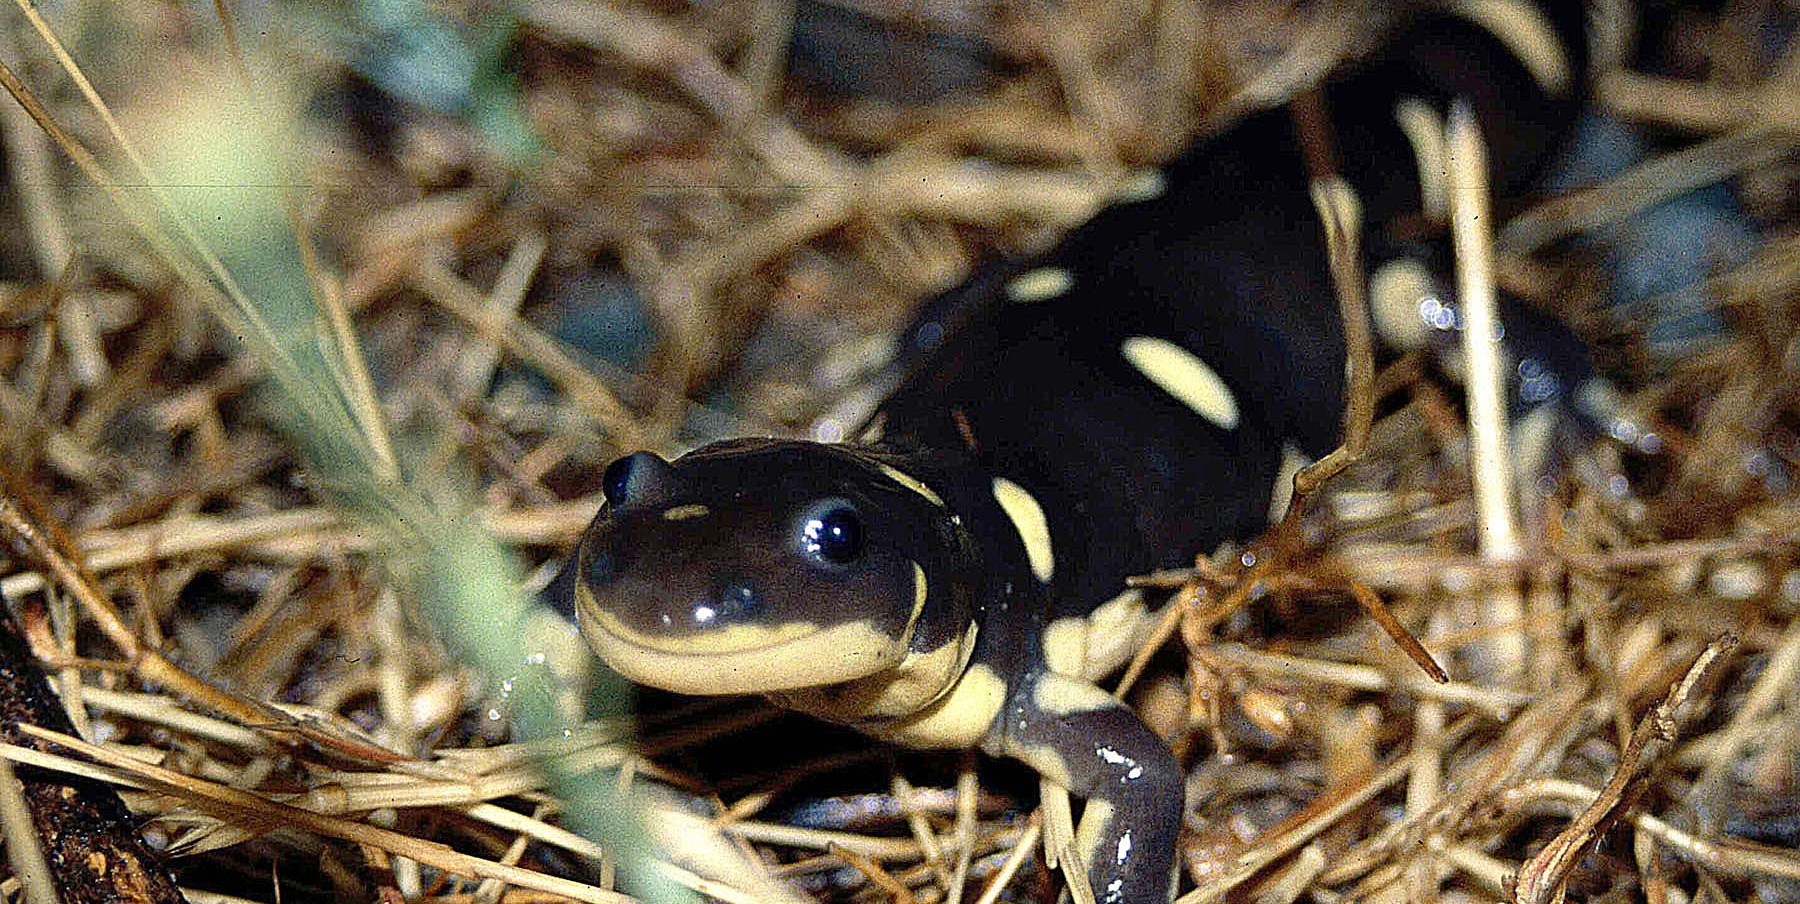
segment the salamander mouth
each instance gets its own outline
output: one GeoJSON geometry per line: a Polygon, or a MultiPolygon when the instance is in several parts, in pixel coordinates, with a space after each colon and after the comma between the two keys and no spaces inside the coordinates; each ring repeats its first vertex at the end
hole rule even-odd
{"type": "Polygon", "coordinates": [[[776,692],[856,680],[899,664],[905,657],[912,626],[909,622],[904,636],[896,638],[863,621],[821,627],[812,623],[790,623],[775,629],[740,627],[685,636],[654,636],[632,630],[614,616],[589,605],[578,607],[583,634],[598,655],[613,669],[634,682],[684,694],[711,695],[776,692]]]}
{"type": "Polygon", "coordinates": [[[896,632],[868,619],[825,624],[807,621],[790,621],[772,625],[739,624],[690,633],[647,632],[631,627],[598,601],[587,585],[577,585],[575,607],[583,636],[609,667],[634,682],[684,694],[709,695],[780,692],[830,685],[865,678],[903,663],[929,594],[924,570],[915,562],[911,564],[914,594],[903,626],[896,632]]]}

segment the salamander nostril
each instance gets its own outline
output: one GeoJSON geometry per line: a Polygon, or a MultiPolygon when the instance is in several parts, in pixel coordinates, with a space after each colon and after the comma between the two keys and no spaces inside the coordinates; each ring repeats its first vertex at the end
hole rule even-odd
{"type": "Polygon", "coordinates": [[[750,584],[743,582],[732,582],[725,585],[709,600],[696,603],[692,611],[692,616],[695,626],[700,628],[721,627],[757,617],[762,611],[761,597],[750,584]]]}
{"type": "Polygon", "coordinates": [[[610,551],[596,549],[588,551],[582,565],[582,577],[591,589],[608,585],[613,581],[615,573],[614,558],[610,551]]]}

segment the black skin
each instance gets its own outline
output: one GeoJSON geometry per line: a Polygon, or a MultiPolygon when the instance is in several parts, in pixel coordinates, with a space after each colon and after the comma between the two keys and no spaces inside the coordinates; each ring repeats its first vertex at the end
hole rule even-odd
{"type": "MultiPolygon", "coordinates": [[[[1090,800],[1088,875],[1100,902],[1168,901],[1183,810],[1183,770],[1167,746],[1129,710],[1081,678],[1054,673],[1045,662],[1044,628],[1059,618],[1084,616],[1120,590],[1126,576],[1185,563],[1223,540],[1248,536],[1262,528],[1284,442],[1317,456],[1335,444],[1342,402],[1343,345],[1306,171],[1284,110],[1258,115],[1175,164],[1161,198],[1109,208],[1040,259],[996,266],[931,304],[907,336],[916,365],[877,413],[881,438],[859,446],[764,440],[716,444],[669,463],[643,452],[617,463],[607,477],[607,502],[551,596],[561,607],[610,607],[632,630],[695,638],[717,623],[718,599],[755,599],[732,610],[740,625],[865,625],[922,656],[977,628],[964,677],[984,670],[1004,683],[984,728],[960,741],[1025,760],[1090,800]],[[1240,421],[1231,429],[1213,423],[1156,386],[1120,355],[1121,342],[1134,335],[1166,338],[1210,364],[1236,397],[1240,421]],[[996,476],[1019,484],[1037,500],[1046,516],[1056,565],[1049,581],[1038,580],[1019,529],[993,495],[996,476]],[[825,500],[846,500],[856,519],[857,555],[826,562],[808,542],[825,500]],[[1009,304],[1001,298],[1011,276],[1050,265],[1074,275],[1069,291],[1041,302],[1009,304]],[[901,631],[915,591],[904,561],[917,563],[930,590],[910,635],[901,631]],[[670,521],[664,512],[703,505],[708,515],[670,521]],[[817,589],[835,580],[855,593],[826,599],[817,589]],[[884,465],[930,492],[896,482],[884,465]]],[[[1326,89],[1344,173],[1360,191],[1380,255],[1385,224],[1418,208],[1412,153],[1390,116],[1400,93],[1432,97],[1444,86],[1470,94],[1502,162],[1516,164],[1498,182],[1515,186],[1549,152],[1570,104],[1544,97],[1487,34],[1460,23],[1426,19],[1396,42],[1397,55],[1364,67],[1326,89]]],[[[909,714],[862,718],[838,709],[830,716],[889,738],[909,714]]],[[[806,710],[856,695],[852,682],[819,690],[806,710]]]]}

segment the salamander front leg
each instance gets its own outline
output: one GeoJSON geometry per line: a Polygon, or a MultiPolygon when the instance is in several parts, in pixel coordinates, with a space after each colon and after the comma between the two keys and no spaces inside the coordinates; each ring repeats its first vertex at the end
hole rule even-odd
{"type": "Polygon", "coordinates": [[[1021,760],[1088,801],[1074,838],[1077,852],[1085,860],[1096,900],[1102,904],[1154,904],[1171,900],[1174,889],[1174,852],[1184,809],[1182,772],[1169,747],[1115,697],[1086,681],[1045,671],[1015,689],[989,743],[995,751],[1021,760]]]}

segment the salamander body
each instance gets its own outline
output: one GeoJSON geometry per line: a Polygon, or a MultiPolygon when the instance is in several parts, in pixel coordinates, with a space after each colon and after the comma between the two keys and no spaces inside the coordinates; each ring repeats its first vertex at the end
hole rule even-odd
{"type": "MultiPolygon", "coordinates": [[[[1123,589],[1126,576],[1190,563],[1195,554],[1263,527],[1285,445],[1318,456],[1336,441],[1344,359],[1319,227],[1285,113],[1258,114],[1170,169],[1166,192],[1106,210],[1041,258],[991,268],[934,306],[907,335],[920,365],[890,394],[854,444],[747,438],[708,445],[670,462],[645,451],[615,461],[605,473],[605,505],[581,541],[561,586],[590,644],[610,666],[632,680],[687,694],[765,693],[784,705],[902,744],[930,748],[976,747],[1021,760],[1087,800],[1075,842],[1099,902],[1165,902],[1173,893],[1184,773],[1165,743],[1095,681],[1131,654],[1146,613],[1143,597],[1123,589]]],[[[1376,224],[1418,207],[1413,158],[1391,115],[1395,81],[1468,70],[1489,96],[1475,102],[1521,169],[1548,151],[1551,120],[1567,112],[1540,94],[1507,52],[1477,28],[1435,24],[1468,45],[1446,62],[1441,49],[1371,66],[1329,88],[1325,98],[1338,117],[1344,168],[1376,224]]],[[[1447,75],[1418,87],[1441,100],[1447,75]]]]}

